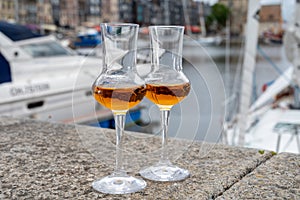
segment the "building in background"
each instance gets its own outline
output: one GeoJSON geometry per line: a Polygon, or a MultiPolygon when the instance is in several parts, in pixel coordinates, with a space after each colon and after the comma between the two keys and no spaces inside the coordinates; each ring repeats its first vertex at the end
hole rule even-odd
{"type": "Polygon", "coordinates": [[[130,0],[119,0],[119,19],[120,19],[124,22],[133,22],[136,15],[136,1],[130,0]]]}
{"type": "Polygon", "coordinates": [[[20,0],[14,2],[19,4],[15,7],[18,8],[15,12],[17,13],[19,17],[17,22],[23,24],[39,24],[37,16],[38,14],[37,4],[37,0],[20,0]]]}
{"type": "Polygon", "coordinates": [[[78,0],[78,7],[79,25],[82,26],[92,26],[99,25],[101,22],[101,0],[78,0]]]}
{"type": "MultiPolygon", "coordinates": [[[[87,8],[85,14],[86,12],[86,21],[84,22],[88,22],[92,24],[97,25],[101,22],[101,0],[88,0],[87,3],[87,8]]],[[[80,7],[79,9],[79,13],[81,11],[80,7]]],[[[83,22],[82,20],[81,22],[83,22]]]]}
{"type": "Polygon", "coordinates": [[[163,24],[163,13],[162,9],[161,2],[160,0],[153,0],[152,3],[152,5],[150,5],[150,9],[149,24],[163,24]]]}
{"type": "Polygon", "coordinates": [[[182,25],[187,24],[187,23],[191,24],[191,16],[193,12],[192,11],[191,5],[189,1],[185,2],[185,6],[182,1],[178,1],[170,2],[169,0],[165,0],[165,4],[169,3],[168,7],[164,7],[164,13],[170,12],[169,13],[169,18],[168,20],[165,24],[182,25]],[[186,20],[185,16],[186,14],[189,19],[190,20],[186,20]],[[186,12],[184,12],[184,9],[186,9],[186,12]]]}
{"type": "Polygon", "coordinates": [[[54,25],[59,26],[60,26],[60,1],[58,0],[51,0],[52,12],[52,17],[54,25]]]}
{"type": "Polygon", "coordinates": [[[87,14],[89,10],[88,1],[84,0],[78,0],[78,12],[79,20],[79,24],[81,24],[87,21],[88,21],[87,14]]]}
{"type": "Polygon", "coordinates": [[[119,0],[102,0],[102,4],[101,2],[102,8],[102,14],[101,18],[102,22],[118,22],[119,20],[119,0]]]}
{"type": "MultiPolygon", "coordinates": [[[[135,0],[135,5],[132,7],[135,9],[133,17],[133,22],[140,24],[141,26],[154,25],[156,24],[161,25],[171,25],[169,24],[178,25],[183,25],[187,24],[191,25],[195,25],[199,24],[199,13],[197,4],[192,0],[183,1],[169,0],[154,0],[150,1],[146,0],[135,0]]],[[[123,15],[120,15],[121,20],[123,15]]]]}
{"type": "MultiPolygon", "coordinates": [[[[41,24],[54,25],[58,27],[73,28],[77,28],[80,26],[95,26],[102,22],[126,22],[137,23],[141,26],[156,25],[193,25],[200,26],[199,8],[199,4],[193,0],[188,0],[184,1],[178,0],[0,0],[0,6],[1,10],[0,15],[0,20],[8,20],[13,19],[17,22],[23,24],[40,26],[41,24]]],[[[204,9],[204,14],[210,9],[206,7],[204,9]]]]}
{"type": "Polygon", "coordinates": [[[40,24],[53,24],[53,20],[52,7],[50,0],[38,0],[37,5],[37,20],[39,23],[40,24]]]}
{"type": "Polygon", "coordinates": [[[60,25],[66,27],[71,28],[75,28],[79,25],[78,6],[78,1],[74,0],[60,0],[60,25]]]}
{"type": "Polygon", "coordinates": [[[156,10],[154,9],[159,7],[159,6],[157,2],[153,2],[153,1],[150,2],[146,0],[136,0],[134,6],[133,5],[134,9],[133,22],[141,25],[142,26],[147,26],[153,24],[152,20],[157,21],[157,19],[158,19],[156,15],[159,13],[161,13],[161,10],[159,9],[156,10]]]}
{"type": "Polygon", "coordinates": [[[262,34],[267,31],[276,34],[282,34],[282,21],[281,8],[281,4],[277,3],[279,4],[272,4],[262,5],[260,10],[259,15],[260,24],[259,33],[262,34]]]}
{"type": "Polygon", "coordinates": [[[50,0],[0,0],[0,20],[3,20],[17,22],[23,24],[33,24],[48,23],[52,24],[53,22],[52,11],[52,6],[50,0]]]}
{"type": "Polygon", "coordinates": [[[0,0],[0,19],[8,21],[12,21],[15,20],[15,6],[14,1],[10,0],[0,0]]]}
{"type": "Polygon", "coordinates": [[[227,6],[230,10],[231,11],[230,16],[230,20],[228,24],[230,27],[230,33],[233,35],[239,35],[244,33],[246,23],[247,19],[248,1],[249,0],[219,0],[219,3],[221,3],[227,6]]]}
{"type": "MultiPolygon", "coordinates": [[[[200,4],[199,6],[198,2],[193,1],[191,2],[190,3],[190,4],[188,8],[190,20],[190,24],[193,25],[200,25],[200,15],[201,10],[200,9],[200,4]]],[[[203,11],[207,10],[204,7],[203,11]]],[[[202,4],[203,7],[206,4],[202,4]]],[[[204,13],[201,13],[202,14],[204,15],[204,13]]]]}

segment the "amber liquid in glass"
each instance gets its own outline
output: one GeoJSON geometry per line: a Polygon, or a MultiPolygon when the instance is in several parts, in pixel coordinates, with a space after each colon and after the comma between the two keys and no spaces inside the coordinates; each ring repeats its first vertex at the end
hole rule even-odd
{"type": "Polygon", "coordinates": [[[146,97],[154,103],[158,105],[161,109],[171,109],[172,106],[180,102],[181,101],[189,94],[190,90],[190,83],[183,83],[185,84],[168,85],[150,84],[146,84],[147,94],[146,92],[146,97]]]}
{"type": "Polygon", "coordinates": [[[146,93],[146,90],[144,86],[127,87],[123,88],[108,88],[99,86],[95,86],[93,90],[93,94],[95,99],[101,104],[106,107],[114,111],[125,111],[125,112],[136,105],[141,102],[146,93]]]}

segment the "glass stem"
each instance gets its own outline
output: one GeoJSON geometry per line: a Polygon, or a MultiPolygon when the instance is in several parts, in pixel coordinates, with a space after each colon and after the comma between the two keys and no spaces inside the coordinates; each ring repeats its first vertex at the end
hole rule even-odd
{"type": "Polygon", "coordinates": [[[160,163],[165,164],[165,163],[169,163],[168,157],[167,146],[168,129],[169,121],[170,110],[161,110],[161,115],[162,133],[162,150],[161,154],[160,163]]]}
{"type": "Polygon", "coordinates": [[[123,163],[122,146],[122,141],[124,130],[125,123],[125,119],[126,115],[117,113],[119,114],[114,113],[115,126],[116,132],[116,163],[115,168],[114,175],[124,175],[126,174],[123,168],[123,163]]]}

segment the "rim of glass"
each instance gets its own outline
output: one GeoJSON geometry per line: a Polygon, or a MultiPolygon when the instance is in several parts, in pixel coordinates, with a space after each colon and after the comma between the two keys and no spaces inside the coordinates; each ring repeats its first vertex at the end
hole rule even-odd
{"type": "Polygon", "coordinates": [[[184,29],[184,26],[177,25],[179,26],[175,25],[152,25],[148,27],[151,28],[173,28],[184,29]]]}
{"type": "Polygon", "coordinates": [[[112,22],[110,23],[100,23],[100,27],[101,25],[114,26],[118,27],[127,26],[133,26],[138,27],[139,25],[140,24],[130,23],[124,23],[112,22]]]}

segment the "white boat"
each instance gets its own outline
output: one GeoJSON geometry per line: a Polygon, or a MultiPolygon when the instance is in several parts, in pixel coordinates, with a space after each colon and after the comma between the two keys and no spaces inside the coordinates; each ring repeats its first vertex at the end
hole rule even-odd
{"type": "Polygon", "coordinates": [[[300,62],[299,56],[300,50],[300,28],[294,24],[299,24],[300,20],[300,2],[297,2],[295,7],[296,11],[295,21],[292,23],[290,28],[286,30],[284,44],[287,57],[291,63],[291,66],[277,78],[271,86],[251,105],[251,99],[253,75],[255,64],[256,48],[258,36],[258,21],[254,18],[259,8],[259,2],[255,0],[250,0],[248,8],[247,29],[246,33],[252,33],[246,35],[246,42],[244,59],[242,85],[241,91],[239,112],[236,116],[237,123],[233,125],[233,129],[227,129],[227,133],[233,144],[237,144],[248,147],[271,150],[278,152],[286,151],[296,153],[300,153],[300,103],[299,98],[300,74],[300,70],[299,66],[300,62]],[[293,89],[293,96],[294,100],[290,98],[286,98],[279,103],[275,97],[289,87],[293,89]]]}
{"type": "MultiPolygon", "coordinates": [[[[102,66],[102,60],[98,58],[80,56],[70,49],[62,46],[53,36],[34,37],[25,39],[19,38],[16,42],[11,39],[2,32],[0,32],[0,115],[5,116],[27,117],[42,120],[66,122],[82,122],[98,118],[103,119],[111,117],[111,113],[96,104],[92,96],[91,89],[92,84],[101,70],[102,66]]],[[[15,31],[16,36],[19,36],[15,31]]]]}

